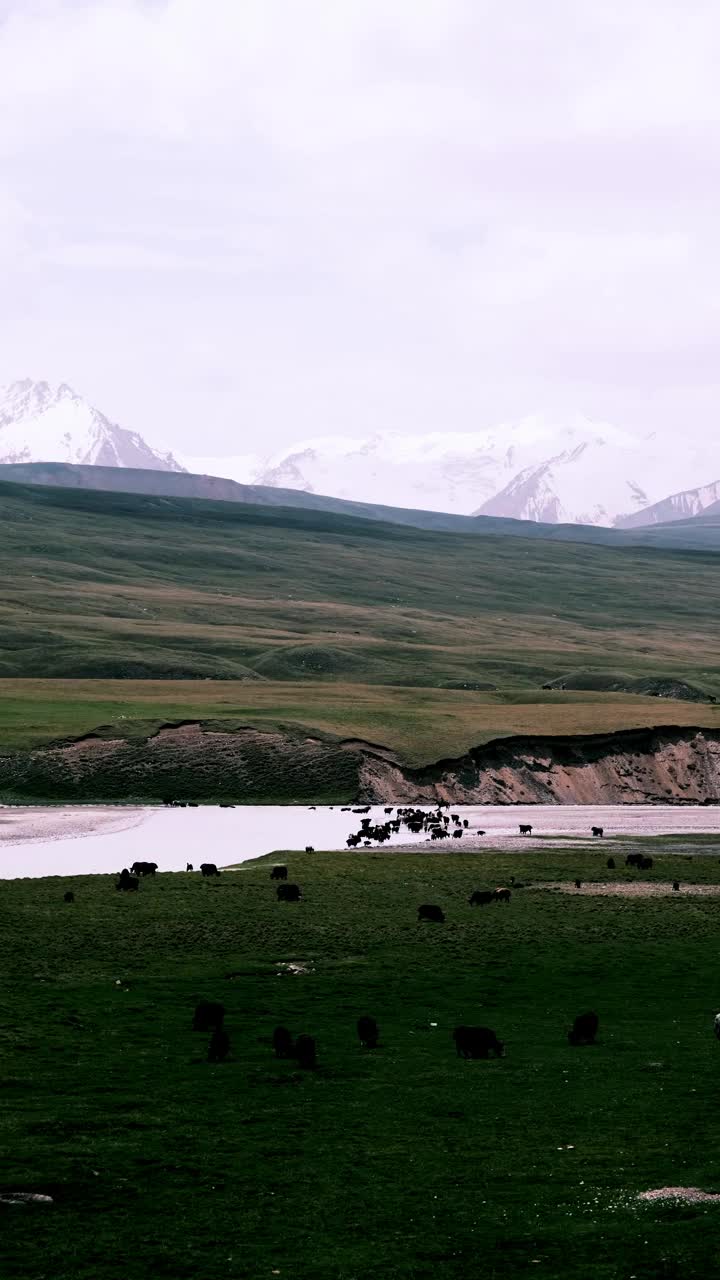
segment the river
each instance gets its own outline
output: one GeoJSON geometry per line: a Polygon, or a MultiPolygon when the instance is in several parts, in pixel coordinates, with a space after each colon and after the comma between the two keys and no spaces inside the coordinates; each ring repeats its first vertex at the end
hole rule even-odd
{"type": "MultiPolygon", "coordinates": [[[[188,863],[215,862],[220,868],[278,850],[304,849],[307,844],[317,849],[344,849],[348,833],[358,829],[361,817],[336,807],[262,806],[176,808],[79,806],[38,808],[0,807],[0,879],[6,878],[114,873],[138,859],[156,861],[160,871],[183,871],[188,863]]],[[[539,837],[558,837],[569,846],[590,840],[590,824],[603,826],[606,836],[688,835],[689,843],[681,852],[692,852],[692,835],[717,834],[720,848],[720,807],[632,806],[452,806],[452,811],[470,823],[461,839],[426,846],[436,852],[457,852],[474,848],[537,848],[539,837]],[[532,841],[518,835],[520,823],[533,825],[532,841]]],[[[425,844],[425,838],[404,831],[390,841],[391,846],[425,844]]],[[[379,822],[385,818],[383,806],[373,806],[367,816],[379,822]]]]}

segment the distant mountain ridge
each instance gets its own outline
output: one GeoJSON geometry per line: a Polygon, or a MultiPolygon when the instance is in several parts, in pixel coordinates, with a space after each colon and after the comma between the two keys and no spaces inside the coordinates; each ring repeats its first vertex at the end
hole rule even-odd
{"type": "Polygon", "coordinates": [[[661,524],[698,516],[704,513],[711,514],[716,508],[720,510],[720,480],[700,487],[673,494],[666,498],[645,508],[640,512],[616,521],[617,527],[628,529],[656,524],[661,524]]]}
{"type": "MultiPolygon", "coordinates": [[[[195,475],[191,494],[199,497],[198,474],[209,476],[202,495],[237,501],[271,501],[247,489],[321,496],[325,511],[333,500],[373,508],[412,513],[408,519],[390,516],[395,522],[447,529],[452,512],[458,518],[488,517],[547,525],[576,525],[630,529],[696,516],[720,499],[720,448],[712,434],[692,431],[681,442],[655,433],[637,434],[583,416],[560,421],[538,415],[472,432],[435,432],[414,436],[392,431],[376,432],[366,437],[320,436],[294,444],[270,457],[248,452],[234,457],[177,456],[154,449],[138,434],[119,427],[64,382],[56,387],[26,379],[0,390],[0,464],[55,463],[195,475]],[[226,487],[234,483],[244,487],[242,493],[226,487]],[[428,519],[433,511],[440,519],[432,525],[428,519]]],[[[297,495],[289,504],[302,505],[297,495]]]]}
{"type": "Polygon", "coordinates": [[[473,517],[447,513],[356,502],[295,490],[264,486],[243,485],[223,478],[182,472],[51,463],[0,464],[0,484],[40,486],[96,492],[101,491],[149,497],[291,509],[373,521],[430,531],[493,537],[517,537],[539,541],[587,543],[612,547],[639,546],[687,550],[720,550],[720,503],[698,516],[661,525],[624,529],[589,525],[545,523],[482,515],[473,517]]]}
{"type": "Polygon", "coordinates": [[[65,383],[53,388],[47,383],[25,379],[0,388],[0,463],[46,462],[53,461],[114,467],[149,467],[161,471],[183,471],[182,467],[170,453],[163,454],[151,448],[139,434],[124,429],[112,422],[65,383]]]}

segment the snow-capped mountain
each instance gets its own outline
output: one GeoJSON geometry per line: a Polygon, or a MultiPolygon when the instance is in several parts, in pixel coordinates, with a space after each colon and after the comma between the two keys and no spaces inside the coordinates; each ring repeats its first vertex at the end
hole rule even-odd
{"type": "Polygon", "coordinates": [[[10,463],[44,461],[56,461],[122,467],[148,468],[159,470],[180,471],[184,469],[171,454],[162,454],[154,450],[137,434],[117,426],[64,383],[56,387],[26,379],[0,388],[0,462],[10,463]]]}
{"type": "Polygon", "coordinates": [[[182,460],[189,470],[225,475],[244,482],[304,490],[337,497],[405,507],[541,521],[613,525],[629,518],[642,524],[642,512],[680,485],[697,487],[720,472],[720,446],[702,439],[678,441],[655,434],[637,435],[584,417],[560,423],[538,415],[487,430],[467,433],[436,433],[413,436],[390,432],[359,438],[328,436],[304,441],[264,461],[247,454],[234,459],[186,457],[182,460]]]}
{"type": "Polygon", "coordinates": [[[644,525],[669,522],[699,515],[705,512],[710,512],[720,504],[720,480],[707,485],[673,494],[657,503],[652,504],[641,512],[621,519],[616,522],[621,528],[632,528],[644,525]]]}
{"type": "Polygon", "coordinates": [[[688,433],[682,440],[653,433],[642,435],[583,417],[560,421],[538,415],[472,432],[440,432],[411,435],[389,431],[361,437],[321,436],[299,442],[268,457],[249,452],[230,457],[187,456],[181,459],[154,450],[139,435],[119,427],[70,388],[25,379],[0,390],[0,462],[57,462],[199,473],[256,485],[298,489],[326,496],[393,506],[463,514],[500,516],[544,522],[582,523],[628,527],[696,514],[720,498],[720,484],[710,480],[720,474],[720,446],[714,439],[688,433]]]}

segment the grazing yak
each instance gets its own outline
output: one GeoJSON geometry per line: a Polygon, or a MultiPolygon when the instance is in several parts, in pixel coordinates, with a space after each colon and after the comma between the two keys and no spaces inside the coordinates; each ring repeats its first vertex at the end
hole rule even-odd
{"type": "Polygon", "coordinates": [[[519,835],[531,835],[533,830],[532,825],[528,824],[519,824],[519,835]]]}
{"type": "Polygon", "coordinates": [[[606,865],[608,869],[615,869],[616,865],[614,858],[610,857],[607,861],[606,865]]]}
{"type": "Polygon", "coordinates": [[[75,896],[73,891],[66,891],[64,895],[64,899],[63,899],[65,903],[75,903],[75,896]]]}
{"type": "Polygon", "coordinates": [[[211,863],[201,863],[200,868],[202,876],[206,878],[218,876],[221,874],[216,865],[211,863]]]}
{"type": "Polygon", "coordinates": [[[126,867],[120,873],[119,879],[116,885],[117,890],[128,892],[137,892],[139,884],[138,878],[132,876],[126,867]]]}
{"type": "Polygon", "coordinates": [[[285,883],[278,885],[276,892],[278,901],[293,902],[297,902],[301,900],[301,891],[299,886],[294,883],[285,883]]]}
{"type": "Polygon", "coordinates": [[[307,1034],[302,1034],[296,1038],[294,1049],[294,1054],[300,1067],[306,1069],[310,1069],[315,1068],[317,1064],[316,1051],[316,1043],[314,1038],[307,1034]]]}
{"type": "Polygon", "coordinates": [[[452,834],[453,834],[453,838],[461,838],[463,835],[463,827],[455,830],[452,834]]]}
{"type": "Polygon", "coordinates": [[[141,876],[154,875],[157,870],[158,864],[154,862],[141,861],[137,861],[132,864],[129,872],[133,875],[141,876]]]}
{"type": "Polygon", "coordinates": [[[641,853],[631,853],[626,856],[625,861],[625,866],[633,866],[640,867],[644,860],[644,855],[641,853]]]}
{"type": "Polygon", "coordinates": [[[186,872],[193,872],[194,868],[193,869],[193,864],[189,863],[186,863],[186,872]]]}
{"type": "Polygon", "coordinates": [[[288,867],[284,864],[275,864],[272,869],[270,875],[271,880],[281,880],[286,881],[288,876],[288,867]]]}
{"type": "Polygon", "coordinates": [[[229,1037],[226,1031],[221,1027],[216,1027],[212,1034],[208,1049],[207,1060],[210,1063],[219,1063],[224,1061],[229,1053],[230,1045],[229,1037]]]}
{"type": "Polygon", "coordinates": [[[674,880],[672,884],[673,891],[679,891],[680,889],[680,885],[679,881],[675,880],[674,880]]]}
{"type": "Polygon", "coordinates": [[[357,1022],[357,1031],[362,1046],[369,1049],[373,1049],[377,1047],[379,1036],[379,1031],[377,1023],[372,1017],[366,1016],[361,1016],[357,1022]]]}
{"type": "Polygon", "coordinates": [[[222,1003],[203,1000],[196,1005],[192,1022],[192,1030],[206,1032],[222,1028],[224,1021],[225,1009],[222,1003]]]}
{"type": "Polygon", "coordinates": [[[511,900],[511,892],[509,888],[503,887],[497,887],[493,893],[493,901],[498,902],[504,902],[509,904],[511,900]]]}
{"type": "Polygon", "coordinates": [[[591,832],[593,837],[603,837],[604,833],[604,828],[599,826],[591,826],[591,832]]]}
{"type": "Polygon", "coordinates": [[[278,1058],[288,1058],[293,1056],[294,1046],[293,1038],[288,1029],[282,1026],[278,1026],[273,1030],[272,1042],[275,1055],[278,1058]]]}
{"type": "Polygon", "coordinates": [[[576,879],[574,882],[575,888],[579,890],[582,886],[582,883],[580,879],[576,879]]]}
{"type": "Polygon", "coordinates": [[[428,921],[440,923],[445,923],[445,918],[444,914],[440,906],[429,904],[424,904],[418,907],[418,921],[428,921]]]}
{"type": "Polygon", "coordinates": [[[313,846],[305,846],[305,852],[308,853],[312,853],[315,851],[313,846]]]}
{"type": "Polygon", "coordinates": [[[504,1043],[497,1038],[496,1034],[492,1029],[482,1026],[458,1026],[453,1032],[453,1039],[455,1043],[457,1055],[467,1059],[487,1059],[491,1053],[498,1058],[506,1056],[504,1043]]]}
{"type": "Polygon", "coordinates": [[[486,905],[493,902],[495,899],[494,891],[474,891],[469,900],[469,905],[486,905]]]}
{"type": "Polygon", "coordinates": [[[597,1013],[590,1011],[577,1016],[574,1021],[573,1026],[568,1034],[568,1042],[573,1045],[595,1045],[599,1022],[597,1013]]]}

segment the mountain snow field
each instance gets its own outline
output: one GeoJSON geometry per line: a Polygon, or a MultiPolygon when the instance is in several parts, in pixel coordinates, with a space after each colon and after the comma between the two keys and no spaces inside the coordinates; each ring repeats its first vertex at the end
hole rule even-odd
{"type": "MultiPolygon", "coordinates": [[[[559,421],[538,414],[474,432],[437,432],[412,435],[391,431],[370,433],[366,436],[322,435],[296,443],[268,456],[241,450],[231,456],[189,454],[182,457],[156,450],[138,434],[118,426],[65,383],[55,387],[28,379],[0,388],[0,463],[58,462],[190,472],[227,478],[243,483],[295,489],[339,498],[460,514],[510,517],[535,521],[631,527],[698,515],[720,499],[720,444],[690,430],[682,442],[659,433],[634,433],[585,417],[559,421]]],[[[248,425],[246,439],[255,439],[248,425]]]]}

